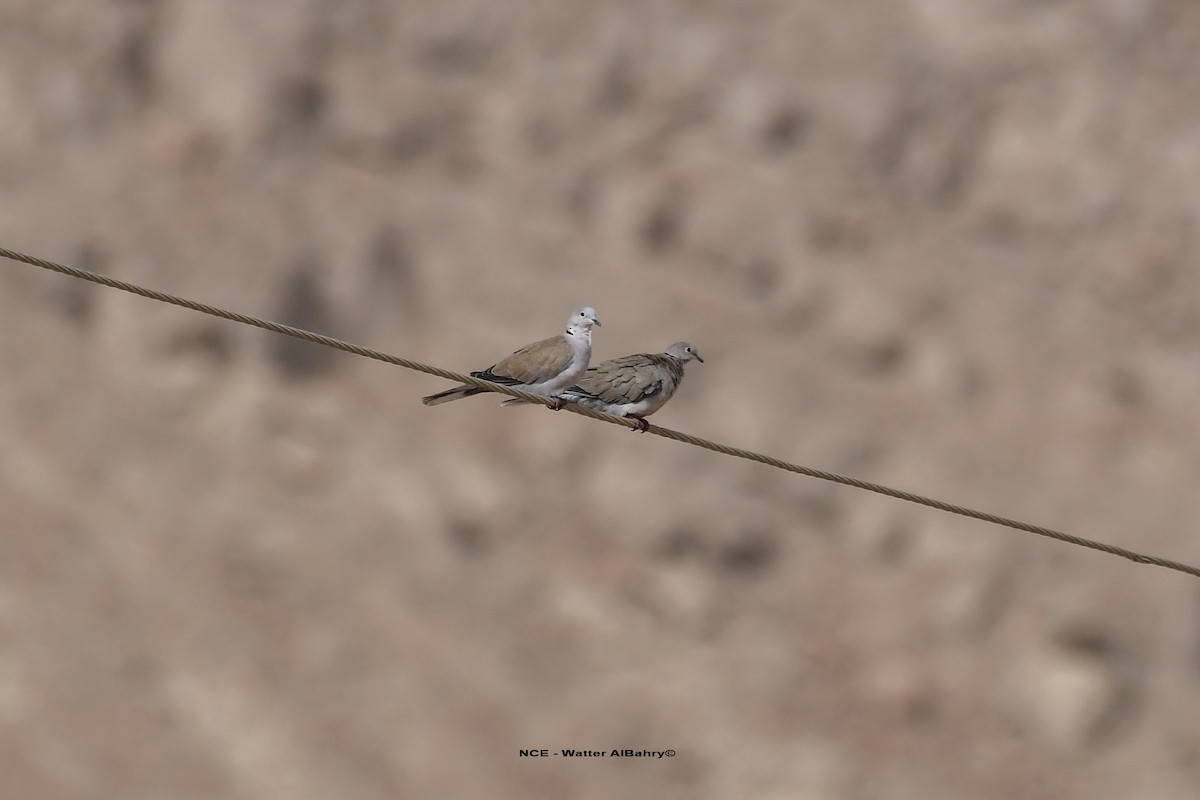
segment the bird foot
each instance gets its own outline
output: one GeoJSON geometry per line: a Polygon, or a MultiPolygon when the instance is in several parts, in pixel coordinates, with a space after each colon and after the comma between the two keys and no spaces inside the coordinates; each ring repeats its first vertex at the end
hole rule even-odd
{"type": "Polygon", "coordinates": [[[643,418],[634,418],[637,425],[629,430],[634,431],[641,433],[644,433],[648,431],[649,427],[648,421],[643,418]]]}
{"type": "Polygon", "coordinates": [[[565,406],[566,402],[564,398],[560,397],[552,398],[552,403],[547,407],[554,411],[559,411],[565,406]]]}

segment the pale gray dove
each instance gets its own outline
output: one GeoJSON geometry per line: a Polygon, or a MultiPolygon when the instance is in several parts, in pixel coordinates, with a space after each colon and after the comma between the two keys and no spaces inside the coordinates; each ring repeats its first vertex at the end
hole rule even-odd
{"type": "Polygon", "coordinates": [[[633,354],[605,361],[589,369],[577,383],[562,393],[563,400],[618,416],[632,418],[638,420],[638,430],[645,432],[649,427],[644,418],[656,412],[672,398],[684,375],[684,365],[694,358],[703,364],[703,359],[694,346],[686,342],[676,342],[660,354],[633,354]]]}
{"type": "MultiPolygon", "coordinates": [[[[592,307],[582,307],[573,312],[568,321],[565,333],[523,347],[487,369],[470,373],[474,377],[498,383],[538,395],[557,398],[563,390],[576,382],[585,372],[590,360],[592,341],[592,326],[601,326],[592,307]]],[[[486,390],[470,385],[463,385],[423,398],[422,403],[431,406],[485,392],[486,390]]],[[[559,398],[558,408],[563,404],[559,398]]]]}

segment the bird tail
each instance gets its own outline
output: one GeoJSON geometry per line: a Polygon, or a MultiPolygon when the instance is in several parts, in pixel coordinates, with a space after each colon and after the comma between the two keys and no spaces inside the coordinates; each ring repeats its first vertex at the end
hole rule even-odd
{"type": "Polygon", "coordinates": [[[423,405],[432,406],[437,405],[481,393],[485,390],[472,386],[460,386],[422,398],[423,405]]]}

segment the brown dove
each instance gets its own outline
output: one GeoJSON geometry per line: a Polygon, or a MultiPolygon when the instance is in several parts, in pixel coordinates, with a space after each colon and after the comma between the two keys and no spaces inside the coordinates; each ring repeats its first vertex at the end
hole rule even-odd
{"type": "Polygon", "coordinates": [[[684,365],[692,359],[704,362],[695,347],[687,342],[676,342],[660,354],[633,354],[605,361],[587,370],[577,383],[564,391],[561,397],[566,401],[614,415],[638,420],[638,429],[644,432],[649,427],[644,418],[656,412],[672,398],[684,375],[684,365]]]}

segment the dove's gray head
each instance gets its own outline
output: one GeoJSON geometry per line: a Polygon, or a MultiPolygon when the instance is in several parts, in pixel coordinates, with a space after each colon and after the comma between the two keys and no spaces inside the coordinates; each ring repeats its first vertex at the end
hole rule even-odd
{"type": "Polygon", "coordinates": [[[687,342],[676,342],[666,349],[666,354],[680,360],[685,363],[693,359],[697,360],[704,364],[704,360],[700,355],[695,347],[687,342]]]}
{"type": "Polygon", "coordinates": [[[596,317],[596,313],[594,309],[590,307],[581,307],[574,311],[568,321],[568,332],[588,330],[593,326],[602,326],[596,317]]]}

